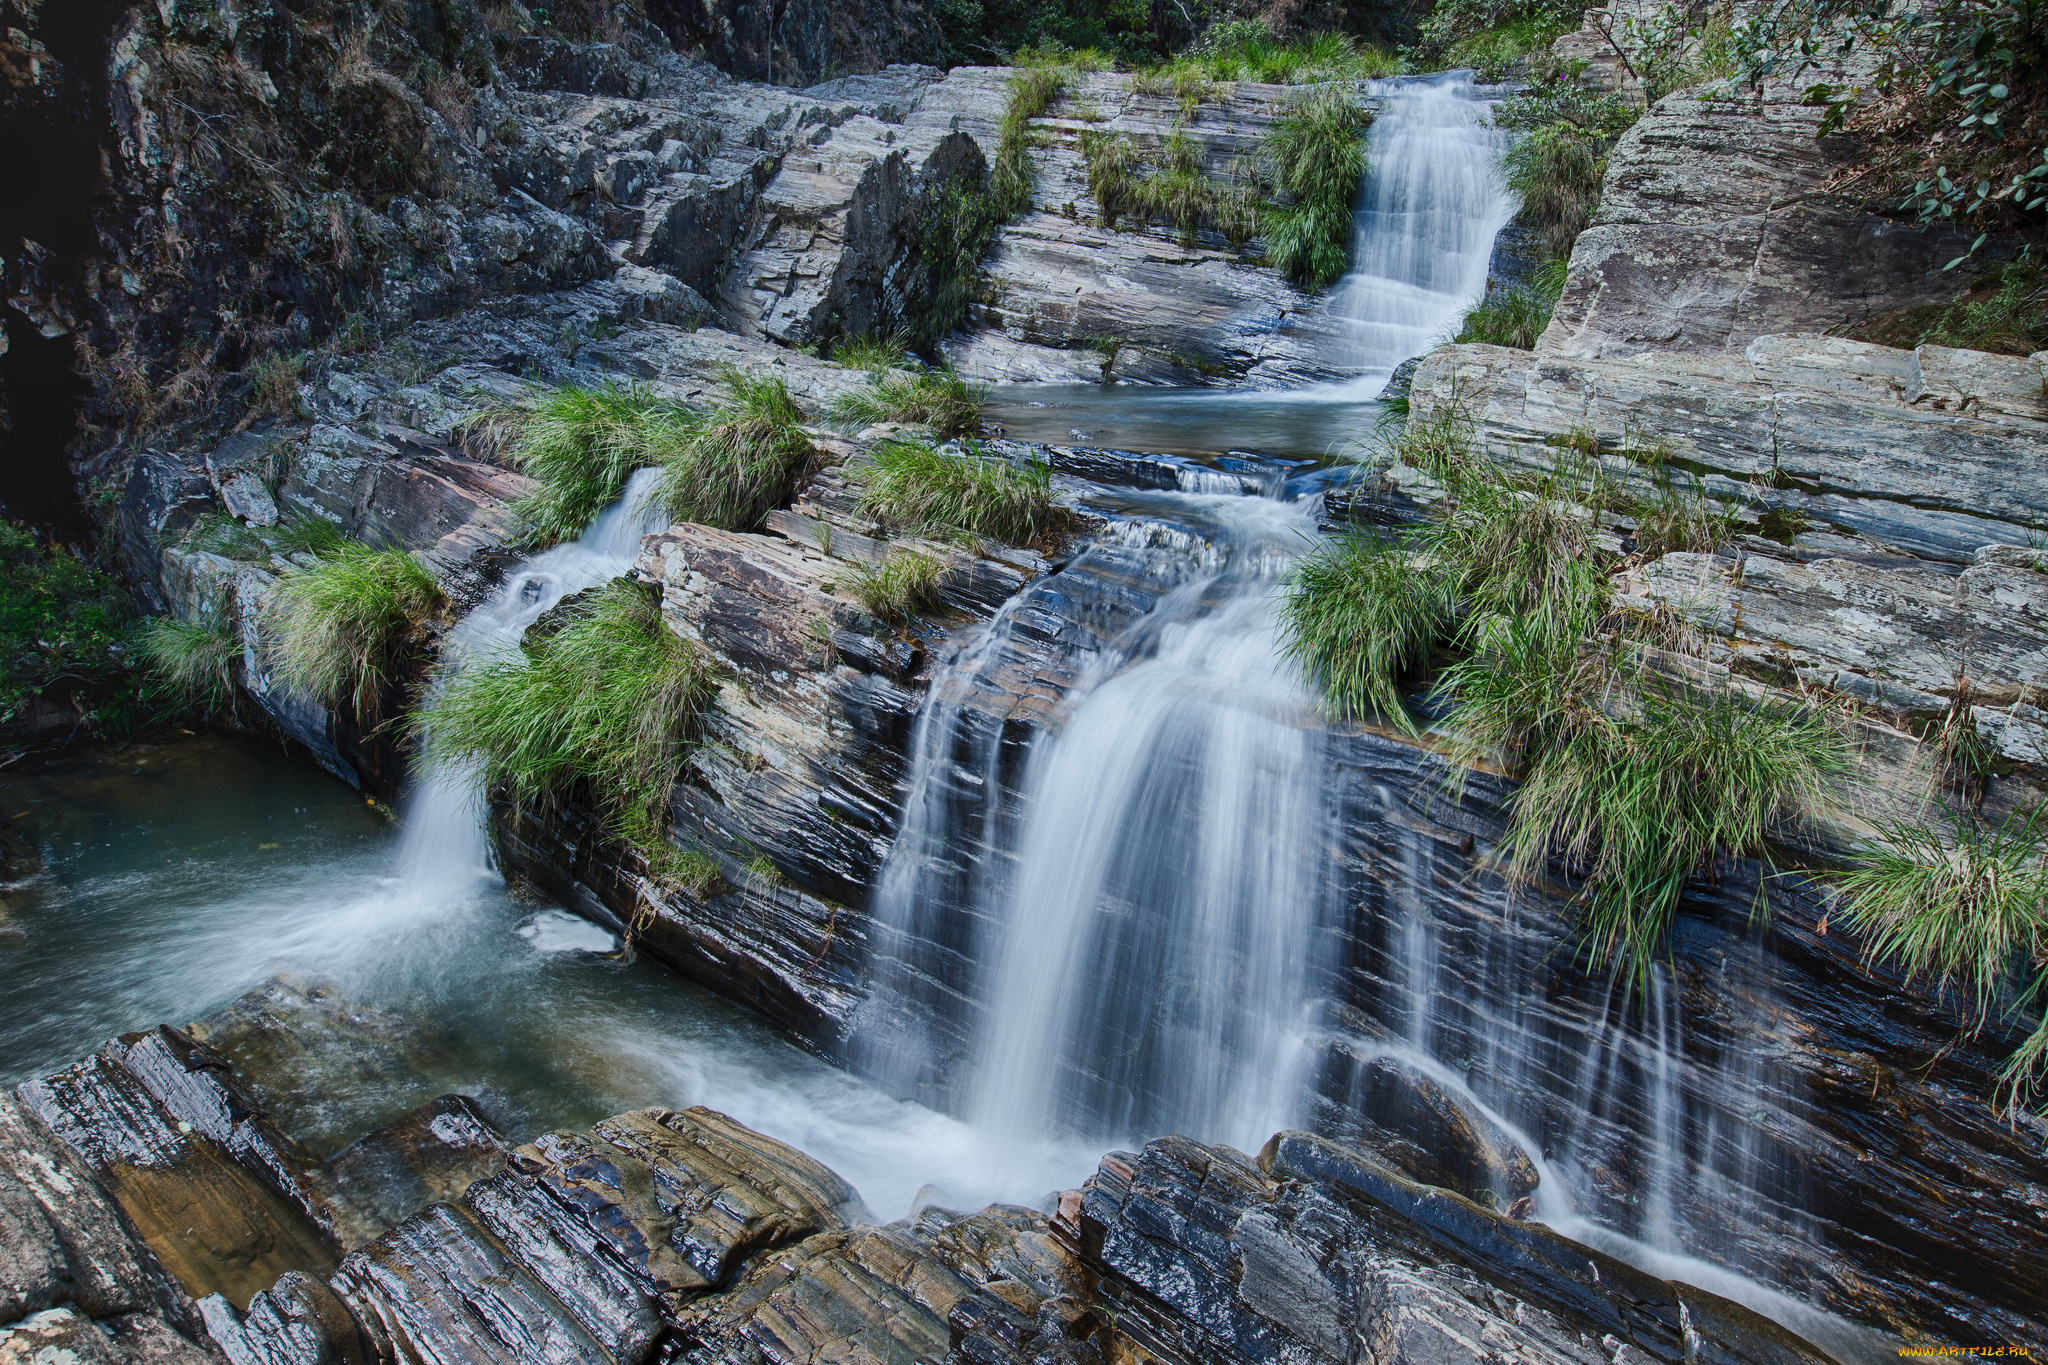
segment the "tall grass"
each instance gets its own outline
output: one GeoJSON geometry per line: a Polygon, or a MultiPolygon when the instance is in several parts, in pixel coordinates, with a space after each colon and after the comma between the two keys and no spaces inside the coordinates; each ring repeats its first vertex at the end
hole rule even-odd
{"type": "Polygon", "coordinates": [[[869,335],[843,337],[835,346],[831,357],[834,362],[847,368],[875,372],[887,371],[900,365],[906,354],[906,342],[902,336],[883,337],[869,335]]]}
{"type": "Polygon", "coordinates": [[[340,525],[314,513],[290,512],[285,515],[271,532],[271,538],[277,550],[284,554],[309,553],[317,556],[334,552],[351,539],[340,525]]]}
{"type": "Polygon", "coordinates": [[[1058,515],[1051,498],[1050,465],[1034,461],[1017,468],[1003,460],[936,449],[921,442],[896,440],[881,442],[871,451],[875,466],[866,473],[861,505],[863,510],[901,529],[924,535],[970,534],[1026,544],[1052,525],[1058,515]]]}
{"type": "Polygon", "coordinates": [[[1287,85],[1361,80],[1398,74],[1406,68],[1397,56],[1369,45],[1361,45],[1347,33],[1327,32],[1293,42],[1278,39],[1261,23],[1240,20],[1215,23],[1191,49],[1147,73],[1155,80],[1192,75],[1218,82],[1245,81],[1287,85]]]}
{"type": "Polygon", "coordinates": [[[605,385],[589,388],[566,386],[531,395],[518,410],[502,416],[515,431],[507,451],[508,460],[536,482],[533,490],[512,504],[512,511],[535,541],[547,543],[574,539],[620,495],[634,470],[667,462],[694,421],[688,409],[638,386],[605,385]]]}
{"type": "Polygon", "coordinates": [[[894,421],[922,425],[939,437],[971,435],[978,430],[986,392],[981,386],[970,386],[948,367],[921,371],[877,370],[871,373],[869,388],[842,393],[833,400],[828,411],[834,420],[858,428],[894,421]]]}
{"type": "Polygon", "coordinates": [[[1349,96],[1336,89],[1323,89],[1296,101],[1264,141],[1261,156],[1272,167],[1274,184],[1290,202],[1267,210],[1264,223],[1269,259],[1284,274],[1305,288],[1319,289],[1345,273],[1353,231],[1351,204],[1365,170],[1366,153],[1363,130],[1369,120],[1349,96]]]}
{"type": "Polygon", "coordinates": [[[415,659],[421,626],[445,605],[445,598],[431,573],[415,558],[402,550],[375,550],[351,540],[310,565],[280,574],[266,613],[275,638],[269,662],[281,679],[335,707],[353,703],[360,717],[373,712],[378,694],[415,659]]]}
{"type": "Polygon", "coordinates": [[[1203,168],[1192,141],[1176,131],[1156,152],[1142,152],[1127,134],[1083,132],[1080,143],[1089,169],[1090,192],[1100,209],[1102,226],[1113,229],[1125,217],[1142,224],[1162,219],[1174,226],[1183,245],[1193,245],[1200,228],[1211,227],[1222,233],[1235,249],[1243,246],[1259,229],[1258,195],[1253,185],[1213,181],[1203,168]]]}
{"type": "Polygon", "coordinates": [[[715,692],[714,673],[702,652],[663,625],[657,600],[638,585],[615,581],[567,609],[568,619],[550,634],[531,633],[518,655],[471,664],[435,692],[422,721],[429,751],[444,760],[480,763],[488,782],[522,801],[562,795],[578,781],[588,780],[614,834],[644,843],[659,835],[660,813],[700,714],[715,692]]]}
{"type": "Polygon", "coordinates": [[[233,696],[233,664],[242,654],[241,639],[231,620],[216,612],[191,623],[163,617],[148,622],[140,636],[141,656],[165,695],[179,705],[197,706],[208,711],[222,710],[233,696]]]}
{"type": "Polygon", "coordinates": [[[1636,990],[1647,990],[1685,883],[1720,857],[1757,856],[1780,821],[1826,802],[1832,777],[1843,768],[1843,741],[1827,717],[1809,708],[1762,704],[1728,691],[1701,692],[1661,680],[1638,680],[1630,713],[1583,726],[1534,757],[1513,800],[1509,842],[1513,869],[1530,876],[1553,856],[1584,878],[1578,896],[1582,950],[1588,967],[1604,965],[1636,990]]]}
{"type": "Polygon", "coordinates": [[[1028,208],[1037,181],[1029,159],[1030,150],[1042,144],[1042,138],[1030,128],[1031,120],[1044,116],[1054,102],[1071,86],[1075,73],[1070,66],[1049,63],[1018,66],[1009,80],[1007,102],[998,122],[998,146],[990,171],[989,194],[999,218],[1014,218],[1028,208]]]}
{"type": "Polygon", "coordinates": [[[1459,343],[1483,343],[1533,350],[1551,318],[1563,289],[1568,261],[1560,255],[1543,263],[1526,282],[1501,287],[1490,283],[1482,301],[1467,313],[1454,340],[1459,343]]]}
{"type": "Polygon", "coordinates": [[[806,416],[789,395],[784,379],[723,367],[718,374],[728,396],[710,414],[684,422],[668,441],[657,498],[671,519],[737,530],[753,530],[768,510],[787,502],[795,484],[817,459],[817,449],[801,428],[806,416]]]}
{"type": "Polygon", "coordinates": [[[1540,225],[1545,255],[1567,259],[1579,234],[1590,224],[1601,200],[1609,152],[1615,140],[1641,116],[1635,105],[1609,94],[1591,92],[1572,82],[1560,81],[1520,94],[1502,103],[1494,113],[1495,125],[1524,133],[1503,156],[1503,167],[1509,187],[1522,198],[1523,214],[1540,225]]]}
{"type": "Polygon", "coordinates": [[[1411,731],[1416,728],[1403,698],[1401,681],[1419,672],[1454,618],[1452,584],[1438,567],[1414,563],[1413,547],[1399,540],[1386,542],[1361,531],[1332,539],[1300,563],[1283,606],[1282,623],[1287,652],[1322,691],[1329,710],[1344,718],[1380,717],[1411,731]]]}

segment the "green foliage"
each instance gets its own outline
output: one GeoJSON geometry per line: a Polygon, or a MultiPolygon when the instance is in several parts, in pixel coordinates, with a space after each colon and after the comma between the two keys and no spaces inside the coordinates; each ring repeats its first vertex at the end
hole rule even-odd
{"type": "Polygon", "coordinates": [[[1570,0],[1438,0],[1421,26],[1409,60],[1423,71],[1449,66],[1475,66],[1486,79],[1499,79],[1509,68],[1545,50],[1556,37],[1577,27],[1582,6],[1570,0]]]}
{"type": "Polygon", "coordinates": [[[1381,717],[1412,731],[1415,727],[1402,696],[1401,682],[1426,664],[1434,645],[1455,618],[1448,574],[1418,559],[1416,547],[1356,532],[1332,539],[1300,562],[1282,609],[1287,652],[1322,691],[1330,712],[1345,718],[1381,717]]]}
{"type": "Polygon", "coordinates": [[[1270,260],[1288,277],[1306,288],[1321,288],[1341,276],[1348,265],[1353,228],[1351,205],[1367,166],[1363,130],[1369,120],[1346,93],[1326,88],[1296,101],[1268,135],[1260,155],[1272,167],[1275,186],[1289,202],[1266,212],[1264,227],[1270,260]]]}
{"type": "Polygon", "coordinates": [[[1685,883],[1717,858],[1758,855],[1774,827],[1795,812],[1826,801],[1832,776],[1843,768],[1843,741],[1827,717],[1813,709],[1756,703],[1731,691],[1704,691],[1638,676],[1629,694],[1631,704],[1599,716],[1535,755],[1513,800],[1509,842],[1513,868],[1529,876],[1554,856],[1583,879],[1577,899],[1585,961],[1606,965],[1636,989],[1646,989],[1685,883]]]}
{"type": "Polygon", "coordinates": [[[1651,467],[1649,495],[1634,508],[1637,552],[1652,558],[1679,551],[1708,553],[1718,549],[1734,535],[1741,515],[1736,504],[1711,497],[1700,479],[1677,472],[1667,463],[1658,462],[1651,467]]]}
{"type": "Polygon", "coordinates": [[[1054,102],[1070,87],[1075,73],[1071,67],[1055,65],[1020,66],[1009,79],[1007,102],[998,123],[998,147],[990,170],[989,195],[998,219],[1014,218],[1028,208],[1035,185],[1035,176],[1028,153],[1043,141],[1030,127],[1031,120],[1044,116],[1054,102]]]}
{"type": "Polygon", "coordinates": [[[658,840],[646,851],[656,874],[676,884],[700,901],[710,900],[723,892],[728,886],[722,874],[721,866],[717,859],[702,851],[676,849],[665,840],[658,840]]]}
{"type": "Polygon", "coordinates": [[[620,494],[634,469],[667,463],[695,421],[687,408],[639,387],[606,384],[591,388],[566,386],[533,394],[518,410],[499,415],[514,431],[506,458],[535,481],[535,488],[512,505],[513,512],[535,542],[548,543],[575,539],[620,494]]]}
{"type": "Polygon", "coordinates": [[[258,533],[237,519],[222,512],[214,511],[201,514],[180,538],[180,547],[186,550],[211,554],[243,562],[260,562],[269,558],[269,548],[258,533]]]}
{"type": "Polygon", "coordinates": [[[915,251],[923,273],[931,282],[930,302],[915,318],[908,341],[919,347],[928,347],[965,318],[980,287],[980,264],[1004,215],[986,188],[949,185],[942,193],[928,197],[916,235],[915,251]]]}
{"type": "Polygon", "coordinates": [[[1222,21],[1211,26],[1193,46],[1170,62],[1147,73],[1153,80],[1179,81],[1191,76],[1217,82],[1245,81],[1289,85],[1362,80],[1400,74],[1406,67],[1397,56],[1368,45],[1361,45],[1349,34],[1326,32],[1288,42],[1274,37],[1262,22],[1222,21]]]}
{"type": "Polygon", "coordinates": [[[2025,356],[2048,347],[2048,272],[2028,253],[2001,269],[1997,290],[1989,299],[1955,303],[1944,311],[1938,323],[1921,338],[1924,343],[2025,356]]]}
{"type": "Polygon", "coordinates": [[[648,844],[699,717],[715,693],[715,678],[703,653],[663,625],[657,600],[642,588],[619,579],[560,609],[567,618],[553,632],[531,630],[518,655],[473,663],[446,680],[431,697],[421,722],[429,752],[444,760],[481,764],[487,782],[520,801],[562,796],[578,781],[588,781],[613,835],[648,844]]]}
{"type": "Polygon", "coordinates": [[[880,337],[873,334],[855,337],[842,337],[834,347],[831,358],[836,363],[850,369],[878,372],[898,367],[905,357],[906,345],[902,336],[880,337]]]}
{"type": "Polygon", "coordinates": [[[1214,228],[1240,249],[1258,229],[1257,193],[1253,186],[1234,183],[1220,184],[1209,177],[1191,140],[1176,131],[1162,146],[1147,154],[1126,134],[1109,134],[1090,130],[1081,134],[1081,146],[1089,168],[1090,191],[1100,208],[1102,226],[1113,229],[1123,217],[1145,224],[1162,218],[1177,229],[1182,244],[1192,246],[1199,228],[1214,228]]]}
{"type": "Polygon", "coordinates": [[[1572,82],[1560,81],[1528,91],[1503,102],[1494,112],[1495,125],[1524,132],[1502,160],[1510,189],[1522,198],[1523,213],[1540,224],[1547,255],[1567,258],[1578,235],[1589,224],[1600,203],[1609,152],[1615,139],[1635,123],[1641,110],[1613,95],[1588,91],[1572,82]]]}
{"type": "Polygon", "coordinates": [[[727,366],[718,372],[728,397],[712,413],[681,425],[668,444],[658,498],[670,518],[734,530],[752,530],[769,510],[788,501],[794,482],[810,469],[818,452],[801,427],[806,417],[788,393],[785,381],[778,376],[755,375],[727,366]]]}
{"type": "Polygon", "coordinates": [[[306,371],[308,356],[302,352],[267,352],[246,367],[244,374],[250,385],[251,405],[259,411],[280,416],[289,415],[295,411],[297,403],[297,388],[306,371]]]}
{"type": "Polygon", "coordinates": [[[445,606],[445,599],[432,574],[413,556],[401,550],[375,550],[350,540],[309,565],[281,574],[267,608],[268,623],[276,637],[269,659],[279,678],[333,706],[353,703],[360,718],[368,719],[383,688],[417,660],[422,625],[445,606]]]}
{"type": "Polygon", "coordinates": [[[88,712],[131,705],[133,692],[126,661],[132,626],[123,593],[113,578],[63,547],[39,545],[31,532],[15,523],[0,521],[0,720],[15,718],[25,703],[40,694],[69,696],[88,712]]]}
{"type": "Polygon", "coordinates": [[[1828,109],[1817,130],[1821,137],[1849,129],[1870,149],[1865,166],[1869,176],[1900,195],[1898,208],[1925,221],[1960,221],[1992,232],[2020,226],[2038,228],[2048,204],[2048,31],[2035,0],[1996,5],[1974,0],[1933,0],[1909,5],[1881,0],[1789,0],[1757,9],[1728,37],[1727,55],[1744,83],[1755,86],[1768,79],[1797,81],[1823,62],[1859,53],[1855,63],[1870,70],[1869,86],[1810,85],[1805,100],[1828,109]]]}
{"type": "Polygon", "coordinates": [[[1485,297],[1465,317],[1454,340],[1459,343],[1484,343],[1532,350],[1550,320],[1564,285],[1566,260],[1556,256],[1542,266],[1524,283],[1498,287],[1490,283],[1485,297]]]}
{"type": "Polygon", "coordinates": [[[1053,523],[1057,514],[1050,495],[1050,465],[1034,461],[1017,468],[1003,460],[936,449],[924,443],[895,440],[882,442],[873,449],[874,467],[865,474],[862,510],[902,529],[924,535],[976,534],[1019,544],[1028,543],[1053,523]]]}
{"type": "Polygon", "coordinates": [[[950,367],[917,372],[881,371],[872,372],[869,389],[844,392],[832,401],[829,411],[834,420],[859,429],[890,421],[920,424],[941,437],[968,435],[978,431],[986,389],[966,384],[950,367]]]}
{"type": "Polygon", "coordinates": [[[1410,417],[1402,426],[1393,451],[1401,463],[1421,470],[1439,483],[1451,487],[1458,485],[1476,471],[1477,463],[1472,447],[1474,428],[1455,387],[1448,400],[1435,405],[1428,416],[1420,419],[1410,417]]]}
{"type": "Polygon", "coordinates": [[[144,625],[139,641],[140,655],[155,678],[159,692],[177,706],[196,706],[211,712],[225,708],[233,696],[233,664],[242,654],[242,642],[232,622],[217,613],[192,623],[159,617],[144,625]]]}
{"type": "Polygon", "coordinates": [[[338,524],[318,514],[307,512],[294,512],[285,514],[271,533],[272,541],[278,551],[285,554],[306,553],[323,556],[339,549],[350,538],[338,524]]]}
{"type": "Polygon", "coordinates": [[[937,606],[940,601],[938,583],[945,570],[943,562],[932,556],[914,551],[898,549],[890,552],[879,567],[856,566],[850,570],[848,589],[870,612],[886,620],[906,620],[910,616],[937,606]]]}
{"type": "MultiPolygon", "coordinates": [[[[1827,878],[1846,897],[1845,921],[1866,939],[1866,956],[1894,961],[1913,979],[1924,979],[1964,995],[1983,1026],[1997,1012],[2009,1018],[2048,1003],[2048,867],[2044,867],[2042,809],[1991,828],[1963,813],[1954,814],[1952,829],[1940,832],[1901,822],[1880,825],[1883,846],[1858,866],[1827,878]]],[[[2008,1059],[2001,1080],[2009,1108],[2016,1108],[2037,1094],[2048,1066],[2048,1015],[2008,1059]]]]}

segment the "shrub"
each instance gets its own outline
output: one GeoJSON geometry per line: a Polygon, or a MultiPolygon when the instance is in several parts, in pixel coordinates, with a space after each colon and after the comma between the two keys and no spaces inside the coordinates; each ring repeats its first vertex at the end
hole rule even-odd
{"type": "Polygon", "coordinates": [[[714,412],[683,425],[670,438],[658,498],[670,518],[736,530],[752,530],[769,510],[787,502],[794,482],[809,470],[818,452],[801,427],[806,417],[789,394],[782,377],[754,375],[726,366],[718,374],[729,396],[714,412]]]}
{"type": "Polygon", "coordinates": [[[1925,343],[2013,355],[2029,355],[2048,346],[2048,273],[2028,254],[2004,267],[1998,277],[1998,288],[1990,298],[1979,301],[1960,301],[1946,308],[1936,325],[1920,338],[1925,343]]]}
{"type": "Polygon", "coordinates": [[[1351,206],[1367,164],[1362,131],[1369,119],[1345,94],[1331,88],[1298,100],[1275,126],[1262,147],[1262,158],[1272,167],[1274,184],[1292,202],[1268,211],[1264,226],[1270,260],[1288,277],[1306,288],[1321,288],[1341,276],[1348,265],[1353,229],[1351,206]]]}
{"type": "Polygon", "coordinates": [[[1330,711],[1345,718],[1381,717],[1411,731],[1415,729],[1399,683],[1427,663],[1433,646],[1453,620],[1453,597],[1448,576],[1433,566],[1415,563],[1414,546],[1356,532],[1332,539],[1298,564],[1283,605],[1282,626],[1286,651],[1323,692],[1330,711]]]}
{"type": "Polygon", "coordinates": [[[878,567],[857,566],[852,569],[848,586],[855,597],[872,613],[886,620],[906,620],[910,616],[939,604],[938,582],[945,570],[944,564],[933,556],[910,550],[892,550],[878,567]]]}
{"type": "Polygon", "coordinates": [[[969,387],[950,367],[913,373],[881,371],[871,374],[870,388],[841,394],[833,400],[829,410],[834,420],[859,428],[892,421],[921,424],[940,437],[967,435],[978,430],[986,391],[978,386],[969,387]]]}
{"type": "Polygon", "coordinates": [[[140,653],[156,679],[160,692],[177,705],[197,706],[210,712],[223,709],[233,696],[233,663],[242,655],[242,642],[231,621],[217,614],[192,623],[161,617],[145,625],[140,638],[140,653]]]}
{"type": "Polygon", "coordinates": [[[32,533],[15,523],[0,521],[0,719],[13,718],[27,701],[40,694],[62,692],[87,711],[103,704],[124,709],[132,704],[133,689],[126,663],[131,627],[125,596],[113,578],[60,546],[40,546],[32,533]]]}
{"type": "Polygon", "coordinates": [[[612,835],[658,845],[659,816],[699,717],[715,693],[715,678],[703,653],[663,625],[657,600],[637,585],[618,580],[561,609],[565,618],[550,634],[532,630],[517,655],[478,661],[463,668],[436,690],[422,719],[428,750],[444,760],[479,764],[488,783],[520,801],[560,796],[578,781],[589,781],[612,835]]]}
{"type": "Polygon", "coordinates": [[[310,565],[281,574],[267,609],[268,622],[276,636],[270,660],[281,679],[335,707],[353,702],[360,717],[371,715],[381,690],[416,659],[420,627],[446,604],[435,578],[415,557],[401,550],[376,550],[350,540],[310,565]]]}
{"type": "Polygon", "coordinates": [[[1843,767],[1841,739],[1826,717],[1810,709],[1757,703],[1728,691],[1704,692],[1667,682],[1638,679],[1631,712],[1586,723],[1534,756],[1512,803],[1509,848],[1513,870],[1529,876],[1554,856],[1583,879],[1576,897],[1585,962],[1605,965],[1634,989],[1646,990],[1685,883],[1719,856],[1758,856],[1770,831],[1786,816],[1826,801],[1831,777],[1843,767]]]}
{"type": "Polygon", "coordinates": [[[535,394],[517,411],[499,415],[514,431],[506,457],[535,481],[535,488],[512,505],[512,511],[534,540],[544,543],[573,540],[620,495],[635,469],[667,463],[694,422],[688,409],[640,387],[607,384],[591,388],[566,386],[535,394]]]}
{"type": "Polygon", "coordinates": [[[1033,460],[1020,468],[1001,460],[940,450],[919,442],[895,440],[880,443],[873,449],[874,468],[867,472],[861,505],[863,510],[905,530],[927,535],[966,533],[1026,544],[1051,525],[1057,514],[1051,499],[1050,466],[1033,460]]]}
{"type": "Polygon", "coordinates": [[[1545,50],[1556,37],[1578,25],[1581,7],[1575,0],[1439,0],[1421,25],[1411,58],[1426,70],[1446,66],[1477,65],[1488,78],[1497,78],[1508,66],[1545,50]]]}

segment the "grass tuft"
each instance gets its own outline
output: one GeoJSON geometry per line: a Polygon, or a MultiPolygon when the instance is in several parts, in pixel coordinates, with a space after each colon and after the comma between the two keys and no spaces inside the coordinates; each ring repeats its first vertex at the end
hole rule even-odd
{"type": "Polygon", "coordinates": [[[222,512],[215,511],[200,514],[181,539],[181,549],[207,553],[242,562],[261,562],[269,557],[269,550],[258,533],[234,517],[222,512]]]}
{"type": "Polygon", "coordinates": [[[729,396],[714,412],[680,426],[666,453],[658,497],[662,507],[672,519],[736,530],[754,530],[766,512],[787,502],[796,481],[809,471],[819,452],[802,429],[805,417],[779,376],[758,376],[726,366],[718,374],[729,396]]]}
{"type": "Polygon", "coordinates": [[[1027,543],[1054,523],[1057,513],[1051,498],[1051,466],[1034,460],[1018,468],[1000,459],[936,449],[921,442],[893,440],[880,443],[871,451],[875,464],[867,474],[861,507],[866,512],[913,534],[944,536],[961,532],[1020,544],[1027,543]]]}
{"type": "Polygon", "coordinates": [[[272,541],[279,552],[287,554],[308,553],[318,556],[330,553],[338,549],[350,539],[347,534],[337,523],[313,513],[295,512],[285,515],[271,533],[272,541]]]}
{"type": "Polygon", "coordinates": [[[855,566],[849,576],[848,589],[871,613],[885,620],[906,621],[910,616],[940,605],[938,585],[946,566],[936,557],[919,552],[899,549],[890,552],[880,566],[855,566]]]}
{"type": "Polygon", "coordinates": [[[215,613],[192,623],[162,617],[148,622],[140,636],[140,653],[163,693],[176,704],[216,711],[223,709],[233,696],[233,664],[242,655],[242,642],[231,621],[215,613]]]}
{"type": "Polygon", "coordinates": [[[828,411],[834,420],[857,429],[892,421],[923,425],[939,437],[970,435],[979,430],[986,389],[969,385],[949,368],[915,372],[879,370],[871,374],[870,388],[843,393],[833,400],[828,411]]]}
{"type": "Polygon", "coordinates": [[[1290,202],[1266,211],[1264,226],[1270,260],[1281,272],[1305,288],[1320,289],[1340,277],[1348,266],[1353,229],[1351,206],[1367,166],[1363,131],[1370,119],[1348,95],[1336,89],[1324,89],[1298,100],[1279,121],[1264,143],[1261,154],[1272,168],[1275,186],[1290,202]]]}
{"type": "Polygon", "coordinates": [[[998,147],[990,170],[989,193],[999,219],[1014,218],[1028,208],[1037,180],[1029,159],[1030,150],[1042,144],[1042,137],[1030,127],[1031,121],[1042,116],[1071,85],[1075,74],[1073,67],[1057,64],[1020,65],[1008,81],[1009,95],[998,125],[998,147]]]}
{"type": "Polygon", "coordinates": [[[1401,682],[1425,666],[1435,643],[1453,621],[1453,596],[1447,576],[1433,565],[1417,564],[1410,545],[1356,532],[1334,538],[1300,563],[1282,610],[1287,652],[1323,692],[1330,712],[1344,718],[1380,717],[1413,731],[1414,722],[1403,699],[1401,682]]]}
{"type": "Polygon", "coordinates": [[[543,544],[575,539],[619,496],[635,469],[666,463],[694,422],[689,409],[637,386],[606,385],[589,388],[567,386],[532,395],[519,409],[499,417],[515,431],[506,454],[511,463],[535,480],[535,488],[511,506],[530,538],[543,544]]]}
{"type": "Polygon", "coordinates": [[[279,577],[266,614],[276,637],[269,660],[281,679],[333,706],[354,703],[360,718],[373,712],[379,692],[414,660],[421,626],[446,603],[434,576],[416,558],[401,550],[376,550],[351,540],[328,553],[312,566],[290,570],[279,577]]]}
{"type": "Polygon", "coordinates": [[[1562,257],[1554,257],[1539,267],[1525,283],[1499,287],[1489,284],[1485,297],[1466,315],[1454,340],[1458,343],[1487,343],[1532,351],[1551,318],[1565,283],[1567,261],[1562,257]]]}
{"type": "Polygon", "coordinates": [[[429,751],[446,760],[480,763],[488,783],[523,801],[562,795],[577,781],[588,780],[614,834],[651,848],[659,844],[659,816],[699,716],[714,694],[716,681],[704,654],[663,625],[657,600],[641,587],[619,580],[562,609],[568,619],[550,633],[531,632],[518,655],[474,663],[451,678],[431,698],[422,722],[429,751]]]}
{"type": "Polygon", "coordinates": [[[906,342],[902,336],[881,337],[871,334],[841,338],[833,349],[832,361],[847,368],[873,372],[882,372],[898,367],[906,355],[906,342]]]}

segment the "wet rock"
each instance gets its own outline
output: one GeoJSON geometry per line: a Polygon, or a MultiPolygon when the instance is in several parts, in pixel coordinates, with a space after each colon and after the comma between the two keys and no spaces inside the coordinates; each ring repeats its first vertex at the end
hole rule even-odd
{"type": "Polygon", "coordinates": [[[42,1311],[0,1331],[0,1365],[210,1365],[216,1357],[155,1319],[144,1315],[128,1315],[99,1323],[67,1307],[42,1311]]]}
{"type": "Polygon", "coordinates": [[[337,1229],[343,1248],[352,1250],[373,1239],[429,1203],[458,1198],[474,1183],[502,1170],[508,1147],[467,1097],[446,1094],[357,1140],[327,1160],[314,1177],[338,1210],[337,1229]]]}
{"type": "Polygon", "coordinates": [[[194,1297],[217,1291],[242,1304],[285,1271],[333,1266],[334,1212],[308,1179],[306,1158],[235,1087],[223,1064],[176,1031],[161,1026],[150,1033],[124,1036],[75,1066],[21,1086],[19,1094],[30,1113],[77,1152],[165,1266],[194,1297]]]}
{"type": "Polygon", "coordinates": [[[1349,1081],[1355,1127],[1341,1134],[1347,1141],[1363,1146],[1421,1184],[1444,1187],[1497,1212],[1506,1212],[1536,1189],[1540,1178],[1528,1155],[1475,1106],[1410,1063],[1382,1055],[1354,1063],[1361,1073],[1349,1081]]]}
{"type": "Polygon", "coordinates": [[[239,1313],[217,1294],[199,1302],[208,1333],[232,1365],[370,1365],[378,1359],[376,1348],[334,1290],[322,1280],[294,1271],[251,1300],[245,1313],[239,1313]]]}

